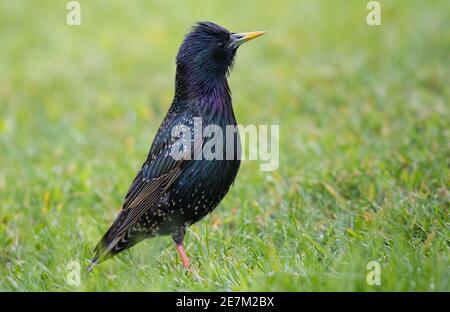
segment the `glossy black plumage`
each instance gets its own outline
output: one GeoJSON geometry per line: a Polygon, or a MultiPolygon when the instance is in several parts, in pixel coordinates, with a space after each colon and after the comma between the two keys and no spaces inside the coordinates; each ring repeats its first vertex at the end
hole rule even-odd
{"type": "MultiPolygon", "coordinates": [[[[240,148],[239,135],[235,133],[233,142],[224,142],[223,148],[232,143],[234,151],[233,158],[228,160],[176,160],[170,154],[172,146],[176,139],[171,136],[172,128],[178,125],[188,126],[194,134],[194,118],[201,118],[203,127],[213,124],[224,128],[228,125],[236,125],[231,98],[231,94],[227,81],[227,75],[232,65],[237,47],[236,40],[229,31],[213,23],[205,22],[196,25],[185,38],[178,52],[174,100],[154,139],[146,160],[137,174],[125,198],[122,209],[109,229],[95,248],[95,255],[91,263],[96,264],[134,245],[143,239],[157,235],[171,234],[176,245],[182,244],[185,230],[188,226],[198,221],[213,210],[227,193],[235,178],[240,165],[240,148]]],[[[199,142],[192,137],[191,142],[195,149],[200,149],[207,142],[206,138],[199,142]]],[[[237,38],[242,41],[242,37],[237,38]]]]}

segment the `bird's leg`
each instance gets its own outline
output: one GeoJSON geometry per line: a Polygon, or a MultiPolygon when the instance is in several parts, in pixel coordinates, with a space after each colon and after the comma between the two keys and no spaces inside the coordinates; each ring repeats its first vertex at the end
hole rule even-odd
{"type": "Polygon", "coordinates": [[[183,243],[176,245],[176,248],[181,258],[184,268],[189,270],[190,268],[189,258],[187,256],[184,248],[183,243]]]}
{"type": "Polygon", "coordinates": [[[178,228],[172,235],[172,238],[176,246],[176,248],[179,254],[183,264],[184,268],[190,271],[190,264],[189,259],[186,254],[184,247],[183,242],[185,231],[185,227],[180,227],[182,228],[178,228]]]}

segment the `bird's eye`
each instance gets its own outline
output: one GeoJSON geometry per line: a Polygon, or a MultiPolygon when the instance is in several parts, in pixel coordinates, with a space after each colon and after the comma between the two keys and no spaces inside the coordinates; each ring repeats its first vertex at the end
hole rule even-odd
{"type": "Polygon", "coordinates": [[[218,48],[223,48],[225,45],[225,43],[223,42],[219,42],[217,45],[218,48]]]}

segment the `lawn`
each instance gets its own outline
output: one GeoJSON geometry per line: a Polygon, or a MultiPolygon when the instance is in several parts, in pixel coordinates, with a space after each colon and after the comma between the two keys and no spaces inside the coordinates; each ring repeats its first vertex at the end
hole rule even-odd
{"type": "Polygon", "coordinates": [[[0,0],[0,290],[33,291],[217,291],[450,291],[449,249],[450,69],[449,1],[382,1],[382,26],[366,25],[366,1],[222,1],[203,1],[190,4],[173,1],[81,1],[81,26],[66,25],[66,1],[14,1],[0,0]],[[280,165],[274,172],[261,172],[259,161],[244,161],[234,185],[215,212],[191,227],[185,240],[195,273],[184,272],[169,236],[148,240],[100,265],[90,274],[84,270],[93,248],[118,213],[127,188],[145,158],[154,135],[172,100],[176,52],[184,34],[196,21],[211,20],[235,31],[267,30],[269,34],[240,48],[230,80],[236,117],[240,124],[280,125],[280,165]],[[366,283],[368,262],[380,263],[380,286],[366,283]],[[80,285],[72,283],[70,277],[77,262],[81,268],[80,285]]]}

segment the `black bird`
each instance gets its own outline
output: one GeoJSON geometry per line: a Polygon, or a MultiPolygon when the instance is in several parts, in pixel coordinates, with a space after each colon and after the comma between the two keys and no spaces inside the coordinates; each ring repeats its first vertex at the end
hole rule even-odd
{"type": "MultiPolygon", "coordinates": [[[[191,32],[186,35],[177,55],[176,62],[175,94],[172,104],[155,137],[146,160],[137,174],[125,198],[122,209],[109,229],[95,248],[95,254],[88,269],[145,239],[160,235],[171,235],[185,268],[189,269],[189,261],[183,246],[183,239],[187,227],[195,223],[212,211],[219,203],[228,191],[234,181],[240,165],[240,142],[237,130],[231,139],[223,135],[223,158],[209,159],[195,157],[208,141],[214,138],[219,139],[219,135],[204,137],[195,133],[209,125],[216,125],[222,128],[224,134],[226,126],[237,126],[232,105],[231,93],[227,80],[227,76],[233,64],[236,51],[241,44],[264,34],[264,32],[232,33],[219,25],[209,22],[200,22],[193,27],[191,32]],[[174,145],[187,138],[190,148],[179,149],[182,157],[174,157],[174,145]],[[184,131],[174,136],[174,127],[186,127],[184,131]],[[232,155],[227,155],[225,150],[231,147],[232,155]]],[[[211,151],[216,152],[220,145],[216,145],[211,151]]]]}

